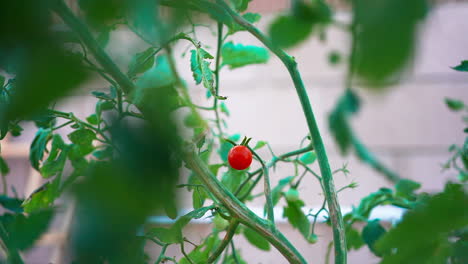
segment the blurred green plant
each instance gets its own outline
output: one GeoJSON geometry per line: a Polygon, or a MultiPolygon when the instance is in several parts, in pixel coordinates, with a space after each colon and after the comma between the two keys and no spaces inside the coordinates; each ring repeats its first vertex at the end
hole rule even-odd
{"type": "MultiPolygon", "coordinates": [[[[441,194],[415,193],[421,184],[400,177],[381,163],[359,139],[352,129],[349,118],[360,109],[360,100],[353,81],[355,75],[372,87],[383,87],[396,77],[411,58],[417,26],[428,10],[426,1],[352,1],[353,20],[350,26],[336,20],[332,8],[323,0],[292,1],[291,9],[272,21],[267,36],[253,25],[261,20],[261,15],[247,12],[250,0],[155,0],[80,0],[74,13],[62,0],[50,0],[41,4],[31,1],[4,2],[5,15],[0,17],[0,66],[4,71],[0,78],[0,136],[20,136],[24,121],[33,121],[38,129],[30,147],[30,164],[48,181],[28,197],[9,196],[7,185],[8,163],[0,157],[3,192],[0,203],[6,211],[0,218],[0,237],[3,256],[6,263],[23,263],[22,256],[46,230],[56,210],[74,203],[76,213],[71,232],[71,257],[75,263],[150,263],[144,249],[148,241],[162,248],[155,263],[247,263],[232,239],[240,233],[257,249],[269,251],[273,245],[290,263],[307,263],[304,258],[275,226],[273,207],[284,199],[283,215],[310,245],[320,241],[314,228],[323,212],[334,232],[335,263],[347,263],[347,251],[367,245],[385,263],[442,263],[449,258],[452,263],[466,263],[466,194],[461,184],[449,183],[441,194]],[[248,170],[238,171],[228,167],[227,156],[232,144],[240,143],[241,135],[226,133],[229,99],[221,95],[220,73],[223,68],[233,69],[268,62],[271,53],[278,57],[291,75],[309,128],[309,133],[295,150],[279,155],[274,153],[268,142],[259,140],[250,148],[257,163],[248,170]],[[360,159],[395,183],[395,190],[383,188],[363,199],[357,208],[342,218],[336,194],[343,190],[358,187],[355,182],[335,191],[332,175],[336,173],[349,173],[345,165],[332,172],[296,61],[283,50],[297,45],[311,35],[326,41],[327,28],[337,26],[351,35],[352,43],[348,56],[334,52],[329,55],[331,64],[347,62],[348,72],[345,90],[329,117],[329,127],[343,154],[352,149],[360,159]],[[94,113],[85,118],[55,109],[55,103],[92,76],[99,76],[109,83],[109,88],[91,92],[96,101],[94,113]],[[112,32],[122,27],[148,45],[135,54],[124,72],[105,51],[112,32]],[[190,44],[190,68],[193,74],[193,82],[206,88],[208,107],[192,103],[187,84],[178,74],[172,47],[177,41],[190,44]],[[322,186],[324,198],[320,209],[306,213],[300,194],[300,184],[310,175],[322,186]],[[408,209],[401,222],[389,230],[377,220],[369,218],[372,209],[385,203],[408,209]],[[184,236],[184,229],[192,220],[207,216],[213,219],[213,231],[196,245],[184,236]],[[196,28],[207,26],[199,21],[203,14],[210,16],[217,24],[215,49],[208,48],[196,35],[196,28]],[[176,203],[175,188],[191,192],[193,210],[179,217],[176,203]],[[284,178],[270,188],[269,170],[281,164],[292,164],[295,173],[284,178]],[[264,46],[244,45],[235,41],[235,33],[245,31],[256,37],[264,46]],[[152,214],[163,214],[175,220],[171,226],[152,226],[145,222],[152,214]],[[245,203],[265,195],[264,219],[252,212],[245,203]],[[182,108],[189,110],[182,127],[176,126],[171,114],[182,108]],[[428,217],[434,217],[436,235],[430,236],[421,230],[434,227],[417,224],[428,217]],[[177,259],[166,255],[168,246],[178,246],[184,257],[177,259]],[[179,183],[179,171],[183,167],[190,169],[187,183],[179,183]],[[256,152],[267,147],[273,158],[267,162],[256,152]],[[252,192],[263,179],[264,192],[257,196],[252,192]],[[408,244],[412,235],[424,237],[424,241],[408,244]],[[199,111],[213,112],[214,119],[205,119],[199,111]],[[366,224],[362,232],[353,227],[358,221],[366,224]],[[420,259],[421,250],[430,250],[438,254],[426,254],[420,259]],[[438,211],[449,208],[448,214],[438,217],[438,211]],[[320,174],[310,167],[319,164],[320,174]]],[[[454,145],[450,149],[454,154],[444,167],[457,169],[461,183],[467,182],[467,140],[462,147],[454,145]]],[[[447,98],[446,103],[454,111],[467,111],[464,102],[447,98]]],[[[465,61],[454,69],[466,72],[465,61]]]]}

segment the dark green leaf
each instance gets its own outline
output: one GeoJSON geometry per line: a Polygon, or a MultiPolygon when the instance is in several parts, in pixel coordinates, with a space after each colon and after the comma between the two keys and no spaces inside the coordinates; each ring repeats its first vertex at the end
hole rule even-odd
{"type": "Polygon", "coordinates": [[[229,65],[231,69],[241,67],[252,64],[266,63],[268,61],[269,57],[268,51],[264,48],[250,45],[235,44],[232,42],[228,42],[223,45],[222,50],[223,65],[229,65]]]}
{"type": "Polygon", "coordinates": [[[180,242],[183,238],[182,239],[182,234],[178,232],[179,230],[163,228],[153,228],[149,230],[148,235],[151,236],[157,237],[161,242],[169,244],[175,244],[180,242]]]}
{"type": "Polygon", "coordinates": [[[279,16],[270,26],[269,33],[273,42],[280,47],[285,48],[289,48],[294,46],[305,40],[311,33],[313,28],[312,24],[304,21],[300,20],[293,16],[279,16]]]}
{"type": "Polygon", "coordinates": [[[260,235],[255,231],[254,231],[248,227],[244,229],[244,235],[247,240],[248,241],[253,245],[260,249],[265,251],[269,251],[270,249],[270,245],[268,241],[262,236],[260,235]]]}
{"type": "Polygon", "coordinates": [[[455,70],[463,72],[468,72],[468,60],[463,60],[460,64],[452,68],[455,70]]]}
{"type": "Polygon", "coordinates": [[[88,145],[92,145],[92,141],[96,139],[96,135],[92,130],[83,128],[81,129],[75,130],[75,131],[68,135],[68,137],[72,143],[79,145],[83,145],[87,146],[88,145]]]}
{"type": "Polygon", "coordinates": [[[310,227],[310,223],[307,217],[301,209],[304,205],[303,201],[299,200],[292,202],[287,201],[287,206],[285,207],[283,212],[283,216],[287,218],[289,222],[294,228],[298,229],[305,239],[308,239],[309,235],[310,227]]]}
{"type": "Polygon", "coordinates": [[[370,250],[377,256],[381,256],[381,255],[375,248],[375,242],[380,238],[386,233],[386,231],[380,224],[379,220],[372,220],[374,221],[369,221],[365,227],[363,229],[362,233],[362,237],[363,241],[367,244],[370,250]]]}
{"type": "Polygon", "coordinates": [[[53,210],[44,210],[37,212],[29,214],[31,215],[26,216],[22,214],[16,214],[8,218],[4,214],[0,219],[0,220],[9,234],[8,247],[23,250],[30,248],[34,243],[47,229],[52,218],[53,214],[53,210]]]}
{"type": "Polygon", "coordinates": [[[412,57],[414,48],[418,25],[420,21],[424,18],[428,9],[428,4],[426,0],[415,0],[411,1],[403,0],[381,0],[377,1],[361,0],[353,0],[353,6],[354,20],[356,29],[354,41],[355,45],[353,57],[353,67],[358,75],[366,79],[369,83],[375,87],[381,87],[390,81],[394,81],[400,74],[402,69],[412,57]]]}
{"type": "Polygon", "coordinates": [[[420,188],[421,184],[417,182],[407,179],[401,179],[401,180],[397,182],[395,186],[396,194],[396,195],[404,198],[411,199],[415,196],[414,191],[420,188]]]}
{"type": "Polygon", "coordinates": [[[39,170],[39,164],[43,157],[46,149],[47,143],[50,140],[52,133],[50,129],[46,129],[40,128],[37,132],[33,141],[30,148],[30,152],[29,157],[32,167],[36,169],[37,170],[39,170]]]}
{"type": "Polygon", "coordinates": [[[305,164],[310,164],[314,163],[317,158],[317,156],[315,152],[311,151],[304,154],[298,159],[305,164]]]}
{"type": "Polygon", "coordinates": [[[357,250],[361,248],[365,243],[362,238],[359,232],[351,226],[347,225],[346,224],[345,231],[347,245],[347,249],[349,250],[353,249],[357,250]]]}
{"type": "Polygon", "coordinates": [[[23,200],[16,198],[9,197],[4,195],[0,195],[0,204],[6,209],[16,213],[22,213],[23,211],[22,205],[23,201],[23,200]]]}
{"type": "Polygon", "coordinates": [[[445,98],[445,102],[448,107],[453,111],[458,111],[462,110],[465,106],[464,102],[460,100],[448,98],[445,98]]]}
{"type": "Polygon", "coordinates": [[[234,7],[235,10],[239,12],[243,12],[244,11],[248,8],[249,2],[253,1],[251,0],[230,0],[230,1],[234,7]]]}
{"type": "Polygon", "coordinates": [[[97,117],[96,114],[93,114],[91,115],[86,118],[87,122],[93,125],[97,125],[98,123],[99,122],[97,117]]]}
{"type": "Polygon", "coordinates": [[[347,90],[347,91],[339,100],[335,108],[331,113],[329,117],[329,125],[331,132],[339,146],[342,153],[345,154],[348,150],[353,141],[353,134],[351,128],[348,123],[348,116],[358,111],[360,103],[359,104],[359,99],[351,90],[347,90]]]}
{"type": "Polygon", "coordinates": [[[464,189],[464,185],[448,183],[444,191],[433,196],[419,203],[413,210],[409,210],[398,224],[387,232],[375,245],[378,252],[383,254],[382,263],[448,263],[447,258],[450,254],[450,250],[448,246],[449,237],[452,232],[458,229],[466,228],[468,221],[468,196],[464,189]]]}
{"type": "Polygon", "coordinates": [[[0,156],[0,169],[1,177],[5,177],[9,172],[10,170],[8,165],[4,159],[0,156]]]}
{"type": "Polygon", "coordinates": [[[112,157],[113,153],[113,148],[109,146],[106,147],[101,149],[95,150],[92,155],[98,159],[102,160],[107,159],[112,157]]]}
{"type": "Polygon", "coordinates": [[[301,1],[293,1],[292,12],[295,17],[300,20],[306,22],[313,24],[320,23],[327,23],[331,21],[332,17],[332,11],[326,2],[322,0],[307,1],[309,2],[301,1]]]}
{"type": "Polygon", "coordinates": [[[103,92],[99,91],[92,91],[91,94],[97,98],[99,99],[106,100],[112,100],[113,98],[109,95],[103,92]]]}
{"type": "Polygon", "coordinates": [[[128,68],[128,72],[127,74],[131,77],[135,76],[138,74],[145,72],[151,68],[153,66],[154,62],[155,50],[153,47],[149,47],[149,48],[142,52],[135,54],[130,63],[128,68]]]}

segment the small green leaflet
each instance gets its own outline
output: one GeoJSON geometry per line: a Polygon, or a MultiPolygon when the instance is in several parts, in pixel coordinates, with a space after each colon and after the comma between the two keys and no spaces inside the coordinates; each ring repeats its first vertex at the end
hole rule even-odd
{"type": "Polygon", "coordinates": [[[454,70],[464,72],[468,72],[468,60],[463,60],[460,64],[454,67],[452,67],[454,70]]]}
{"type": "MultiPolygon", "coordinates": [[[[294,179],[294,176],[291,176],[284,178],[279,181],[278,185],[273,188],[271,192],[272,199],[273,205],[274,206],[278,203],[281,197],[281,193],[282,193],[284,188],[294,179]]],[[[267,208],[265,203],[264,210],[264,215],[268,214],[267,213],[267,208]]]]}
{"type": "Polygon", "coordinates": [[[450,110],[454,111],[458,111],[462,110],[465,106],[464,102],[460,100],[450,98],[446,98],[444,99],[446,104],[449,108],[450,110]]]}
{"type": "Polygon", "coordinates": [[[133,77],[148,70],[153,66],[154,62],[154,58],[156,53],[154,48],[152,47],[151,47],[140,53],[135,54],[130,63],[128,69],[128,73],[126,74],[130,77],[133,77]]]}
{"type": "Polygon", "coordinates": [[[232,42],[228,42],[223,45],[222,50],[223,65],[228,65],[232,69],[241,67],[252,64],[266,63],[269,58],[269,53],[265,48],[256,46],[239,44],[235,44],[232,42]]]}
{"type": "Polygon", "coordinates": [[[246,239],[253,245],[260,249],[265,251],[269,251],[270,249],[270,245],[268,241],[262,236],[260,235],[255,231],[247,227],[246,227],[243,232],[246,239]]]}
{"type": "Polygon", "coordinates": [[[224,102],[221,102],[220,104],[220,108],[221,112],[225,113],[227,115],[225,116],[230,116],[230,114],[229,110],[224,102]]]}
{"type": "Polygon", "coordinates": [[[251,0],[230,0],[230,1],[234,7],[235,10],[239,12],[243,12],[244,11],[248,8],[249,2],[253,1],[251,0]]]}
{"type": "Polygon", "coordinates": [[[359,232],[351,226],[350,225],[346,225],[345,228],[345,233],[347,245],[347,249],[349,250],[354,249],[356,250],[362,247],[365,243],[362,238],[359,232]]]}
{"type": "Polygon", "coordinates": [[[265,146],[267,143],[266,141],[258,141],[255,146],[254,149],[255,150],[259,149],[265,146]]]}
{"type": "Polygon", "coordinates": [[[4,177],[8,174],[10,170],[8,165],[4,159],[0,156],[0,172],[2,177],[4,177]]]}
{"type": "Polygon", "coordinates": [[[44,178],[49,178],[63,171],[67,157],[67,150],[66,145],[63,141],[60,135],[56,134],[53,136],[51,149],[47,158],[44,162],[40,169],[41,175],[44,178]]]}
{"type": "Polygon", "coordinates": [[[298,159],[305,164],[310,164],[314,163],[317,158],[317,157],[315,152],[311,151],[304,154],[298,159]]]}
{"type": "Polygon", "coordinates": [[[421,184],[417,182],[407,179],[402,179],[397,182],[395,186],[396,192],[396,196],[402,197],[407,199],[411,199],[415,197],[414,191],[420,188],[421,184]]]}
{"type": "Polygon", "coordinates": [[[23,209],[21,205],[23,202],[23,200],[16,198],[9,197],[5,195],[0,195],[0,205],[4,208],[13,212],[18,213],[22,213],[23,211],[23,209]]]}
{"type": "MultiPolygon", "coordinates": [[[[198,84],[203,83],[203,86],[209,90],[214,95],[216,94],[214,86],[214,82],[213,73],[209,66],[211,62],[207,61],[215,58],[202,48],[198,48],[195,50],[191,50],[191,68],[195,82],[198,84]]],[[[224,100],[227,98],[219,95],[216,97],[220,100],[224,100]]]]}
{"type": "Polygon", "coordinates": [[[185,257],[180,260],[178,264],[190,264],[194,262],[198,264],[205,263],[207,263],[208,258],[210,253],[212,252],[215,247],[217,247],[220,242],[219,237],[218,239],[218,234],[213,234],[209,236],[200,244],[200,245],[192,250],[188,255],[188,256],[192,262],[189,262],[185,257]]]}

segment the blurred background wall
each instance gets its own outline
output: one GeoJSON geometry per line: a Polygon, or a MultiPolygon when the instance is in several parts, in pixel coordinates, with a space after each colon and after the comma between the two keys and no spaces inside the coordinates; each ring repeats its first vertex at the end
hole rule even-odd
{"type": "MultiPolygon", "coordinates": [[[[414,61],[406,78],[383,93],[378,94],[362,89],[357,89],[363,100],[361,111],[352,121],[353,127],[364,143],[387,165],[404,177],[422,182],[422,191],[440,191],[447,180],[456,177],[454,173],[442,171],[441,164],[449,158],[448,146],[454,143],[461,143],[464,139],[461,117],[449,111],[443,101],[446,96],[468,101],[468,75],[454,71],[450,68],[468,57],[468,36],[462,31],[468,29],[468,1],[435,1],[436,5],[421,28],[414,61]]],[[[300,105],[291,80],[280,61],[272,56],[268,64],[247,67],[234,70],[223,69],[221,73],[221,94],[228,97],[226,104],[230,111],[228,133],[240,133],[256,140],[265,140],[271,143],[275,153],[280,154],[297,148],[300,141],[308,132],[300,105]]],[[[332,168],[337,169],[346,164],[350,175],[335,174],[335,182],[338,189],[352,182],[358,182],[358,189],[341,191],[339,198],[344,211],[357,204],[361,198],[383,186],[391,186],[385,178],[357,160],[353,155],[341,156],[329,133],[327,119],[329,113],[344,89],[345,64],[329,65],[328,60],[329,52],[340,52],[344,59],[349,52],[349,36],[337,27],[330,27],[327,33],[327,41],[322,43],[316,34],[296,48],[287,52],[296,57],[324,138],[332,168]]],[[[14,185],[18,194],[28,196],[43,180],[31,170],[27,156],[29,145],[35,132],[32,126],[26,125],[24,136],[2,142],[2,155],[7,158],[11,168],[9,183],[14,185]]],[[[50,263],[64,252],[60,246],[66,244],[65,209],[52,226],[50,234],[38,242],[41,246],[27,253],[26,263],[50,263]]],[[[299,232],[280,219],[279,227],[310,263],[323,263],[327,246],[331,238],[331,230],[321,223],[318,228],[319,244],[308,245],[299,232]]],[[[106,83],[96,78],[80,91],[61,102],[60,109],[85,117],[93,110],[95,101],[85,94],[92,90],[105,89],[106,83]]],[[[142,44],[127,32],[117,30],[111,37],[107,50],[116,61],[124,65],[135,52],[141,51],[142,44]]],[[[245,259],[252,263],[286,263],[274,248],[269,252],[263,252],[248,244],[243,237],[235,237],[235,241],[245,259]]],[[[263,17],[258,27],[264,30],[276,13],[285,10],[289,5],[289,1],[254,0],[249,9],[253,12],[261,12],[263,17]]],[[[323,200],[318,182],[308,177],[301,188],[301,197],[309,208],[319,207],[323,200]]],[[[188,65],[189,56],[178,59],[179,71],[191,87],[191,94],[199,105],[205,104],[205,90],[194,85],[188,65]]],[[[195,244],[211,230],[208,222],[189,224],[186,235],[195,244]]],[[[349,263],[376,263],[377,261],[367,249],[349,253],[349,263]]],[[[401,213],[390,208],[383,208],[373,215],[391,222],[401,213]]],[[[282,164],[271,176],[274,184],[281,178],[291,175],[293,168],[282,164]]],[[[237,43],[261,45],[258,41],[242,31],[232,38],[237,43]]],[[[197,37],[205,44],[215,47],[215,40],[208,29],[200,29],[197,37]]],[[[335,3],[338,9],[338,20],[346,22],[350,19],[343,1],[329,1],[335,3]]],[[[182,194],[179,203],[184,210],[190,210],[191,204],[190,195],[182,194]]],[[[263,200],[248,205],[260,213],[263,200]]],[[[175,54],[183,52],[187,46],[183,43],[176,45],[175,54]]],[[[266,159],[270,159],[269,153],[264,149],[259,153],[266,159]]],[[[157,256],[158,249],[148,247],[153,256],[157,256]]],[[[169,248],[170,255],[179,255],[178,250],[169,248]]],[[[313,168],[318,170],[316,163],[313,168]]]]}

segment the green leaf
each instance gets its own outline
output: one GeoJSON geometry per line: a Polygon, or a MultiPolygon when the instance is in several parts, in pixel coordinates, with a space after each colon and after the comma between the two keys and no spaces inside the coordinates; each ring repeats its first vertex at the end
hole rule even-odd
{"type": "Polygon", "coordinates": [[[50,129],[47,129],[39,128],[31,145],[29,157],[32,167],[39,171],[39,164],[43,157],[46,149],[47,143],[50,140],[52,133],[50,129]]]}
{"type": "MultiPolygon", "coordinates": [[[[261,15],[256,13],[245,13],[245,14],[241,16],[250,23],[253,24],[257,22],[261,19],[261,15]]],[[[228,34],[231,35],[237,32],[246,30],[243,27],[236,23],[233,23],[229,28],[228,34]]]]}
{"type": "Polygon", "coordinates": [[[248,8],[249,2],[253,1],[251,0],[230,0],[230,1],[234,7],[235,10],[239,12],[243,12],[244,11],[248,8]]]}
{"type": "Polygon", "coordinates": [[[304,154],[298,159],[305,164],[310,164],[314,163],[317,158],[316,152],[312,151],[304,154]]]}
{"type": "Polygon", "coordinates": [[[460,64],[454,67],[452,67],[454,70],[464,72],[468,72],[468,60],[463,60],[460,64]]]}
{"type": "Polygon", "coordinates": [[[22,213],[23,211],[23,207],[22,209],[21,205],[23,202],[23,200],[16,198],[9,197],[5,195],[0,195],[0,205],[1,205],[6,209],[16,213],[22,213]]]}
{"type": "Polygon", "coordinates": [[[60,172],[62,172],[65,165],[66,160],[67,156],[67,152],[65,149],[66,146],[62,139],[60,135],[54,133],[52,140],[52,144],[51,149],[49,155],[40,168],[41,176],[44,178],[49,178],[60,172]]]}
{"type": "MultiPolygon", "coordinates": [[[[216,94],[214,90],[214,84],[213,73],[209,67],[211,62],[207,61],[207,59],[213,59],[213,56],[205,50],[201,48],[197,48],[196,50],[191,50],[191,68],[195,82],[198,84],[203,83],[203,86],[209,90],[213,95],[216,94]]],[[[218,95],[218,99],[222,100],[227,99],[224,97],[218,95]]]]}
{"type": "Polygon", "coordinates": [[[194,188],[192,192],[192,204],[194,209],[197,209],[202,208],[207,197],[207,195],[204,189],[205,188],[194,188]]]}
{"type": "Polygon", "coordinates": [[[447,259],[450,253],[447,243],[455,230],[466,228],[468,221],[468,196],[463,185],[448,183],[445,187],[444,191],[433,196],[417,204],[415,208],[406,212],[402,219],[395,227],[391,229],[380,239],[376,242],[375,247],[383,256],[381,263],[448,263],[447,259]]]}
{"type": "Polygon", "coordinates": [[[184,125],[191,128],[198,128],[203,126],[203,121],[198,114],[199,113],[194,112],[190,112],[185,118],[184,121],[184,125]]]}
{"type": "Polygon", "coordinates": [[[221,112],[226,114],[226,116],[230,116],[230,113],[225,103],[223,102],[220,103],[220,108],[221,112]]]}
{"type": "Polygon", "coordinates": [[[79,145],[86,145],[84,146],[92,145],[92,141],[96,139],[96,135],[92,130],[83,128],[81,129],[75,130],[75,131],[68,135],[68,137],[72,143],[79,145]]]}
{"type": "Polygon", "coordinates": [[[270,245],[268,241],[262,236],[260,235],[255,231],[247,227],[246,226],[243,233],[246,239],[253,245],[260,249],[265,251],[269,251],[270,249],[270,245]]]}
{"type": "Polygon", "coordinates": [[[8,165],[6,161],[0,156],[0,172],[2,177],[4,177],[8,174],[10,170],[8,165]]]}
{"type": "Polygon", "coordinates": [[[382,188],[378,191],[370,194],[362,199],[358,207],[354,209],[353,210],[353,216],[360,220],[367,219],[368,219],[369,216],[372,210],[373,209],[377,206],[388,203],[389,202],[394,200],[393,195],[392,190],[391,190],[387,188],[382,188]]]}
{"type": "Polygon", "coordinates": [[[268,61],[269,57],[268,51],[265,48],[256,46],[239,44],[235,44],[232,42],[228,42],[223,45],[222,50],[223,65],[228,65],[232,69],[241,67],[252,64],[266,63],[268,61]]]}
{"type": "Polygon", "coordinates": [[[178,230],[163,228],[153,228],[149,230],[148,235],[151,236],[157,237],[161,242],[169,244],[175,244],[182,240],[182,234],[178,233],[178,230]]]}
{"type": "MultiPolygon", "coordinates": [[[[273,205],[274,206],[278,203],[281,197],[281,193],[282,193],[284,188],[294,179],[294,176],[289,176],[280,180],[276,186],[271,190],[271,193],[273,205]]],[[[267,213],[267,206],[265,203],[264,208],[264,215],[268,214],[267,213]]]]}
{"type": "Polygon", "coordinates": [[[348,122],[348,118],[350,115],[355,113],[359,110],[360,104],[359,98],[352,91],[348,89],[344,95],[340,98],[335,108],[331,113],[329,117],[329,127],[335,140],[338,144],[340,149],[343,154],[346,154],[353,141],[354,136],[351,128],[348,122]]]}
{"type": "Polygon", "coordinates": [[[346,225],[345,228],[345,232],[347,245],[347,249],[349,250],[353,249],[357,250],[361,248],[365,243],[362,238],[359,232],[351,226],[350,225],[346,225]]]}
{"type": "Polygon", "coordinates": [[[421,184],[417,182],[407,179],[401,179],[395,184],[396,195],[407,199],[411,199],[415,197],[414,191],[420,188],[421,184]]]}
{"type": "Polygon", "coordinates": [[[370,221],[367,224],[363,229],[362,232],[362,237],[363,241],[367,244],[370,250],[377,256],[381,256],[381,255],[375,248],[375,242],[380,238],[386,233],[386,231],[380,224],[379,220],[377,218],[376,220],[370,221]]]}
{"type": "Polygon", "coordinates": [[[368,83],[374,87],[382,87],[390,81],[393,81],[400,76],[403,68],[412,57],[414,49],[418,26],[427,13],[428,7],[428,1],[424,0],[415,0],[411,1],[403,0],[381,0],[377,1],[359,0],[353,0],[353,16],[356,29],[357,28],[354,41],[355,45],[353,57],[354,68],[357,75],[368,81],[368,83]]]}
{"type": "Polygon", "coordinates": [[[97,118],[96,114],[93,114],[91,115],[86,118],[87,122],[93,125],[97,125],[99,121],[98,120],[98,116],[97,118]]]}
{"type": "Polygon", "coordinates": [[[113,99],[110,95],[100,91],[92,91],[91,94],[95,97],[99,99],[106,100],[111,100],[113,99]]]}
{"type": "Polygon", "coordinates": [[[31,215],[26,216],[22,214],[18,214],[12,215],[8,214],[0,216],[0,220],[8,233],[9,233],[9,238],[7,242],[9,248],[15,248],[21,250],[25,250],[31,247],[34,243],[47,229],[52,219],[53,215],[53,210],[44,210],[42,211],[29,214],[31,215]]]}
{"type": "Polygon", "coordinates": [[[270,25],[269,32],[273,43],[283,48],[289,48],[295,46],[306,39],[311,34],[313,27],[311,23],[300,20],[293,16],[280,16],[270,25]]]}
{"type": "Polygon", "coordinates": [[[307,217],[301,209],[304,205],[303,201],[299,200],[293,202],[287,201],[287,205],[284,209],[283,216],[287,218],[289,222],[294,228],[298,229],[305,239],[307,240],[309,236],[310,227],[310,223],[307,217]]]}
{"type": "Polygon", "coordinates": [[[224,186],[226,188],[230,191],[233,192],[240,186],[241,182],[242,182],[248,177],[247,172],[242,170],[243,171],[236,170],[229,167],[228,171],[226,171],[223,175],[221,179],[221,182],[224,186]]]}
{"type": "Polygon", "coordinates": [[[254,149],[255,150],[259,149],[265,146],[267,143],[266,141],[258,141],[255,146],[254,149]]]}
{"type": "Polygon", "coordinates": [[[332,17],[332,11],[329,5],[324,1],[320,0],[307,1],[309,2],[301,1],[292,1],[292,12],[294,16],[298,19],[312,24],[321,23],[327,23],[331,21],[332,17]]]}
{"type": "MultiPolygon", "coordinates": [[[[211,234],[202,243],[188,254],[189,258],[194,262],[197,264],[207,263],[207,262],[209,255],[213,250],[213,249],[219,245],[220,241],[218,237],[218,234],[211,234]]],[[[179,264],[190,264],[193,262],[189,262],[184,256],[179,262],[179,264]]]]}
{"type": "Polygon", "coordinates": [[[448,106],[450,110],[454,111],[458,111],[462,110],[465,106],[464,102],[460,100],[448,98],[445,98],[445,102],[447,106],[448,106]]]}
{"type": "Polygon", "coordinates": [[[24,201],[22,205],[24,209],[24,212],[29,213],[49,208],[53,203],[55,199],[60,195],[59,191],[60,177],[56,177],[52,182],[48,182],[33,192],[29,198],[24,201]]]}
{"type": "Polygon", "coordinates": [[[145,51],[135,54],[132,59],[129,65],[127,74],[131,77],[135,76],[138,74],[145,72],[150,69],[153,65],[154,64],[155,50],[153,47],[148,47],[145,51]]]}
{"type": "Polygon", "coordinates": [[[107,159],[112,157],[113,153],[113,148],[109,146],[107,146],[107,147],[93,151],[92,155],[98,159],[101,160],[107,159]]]}

